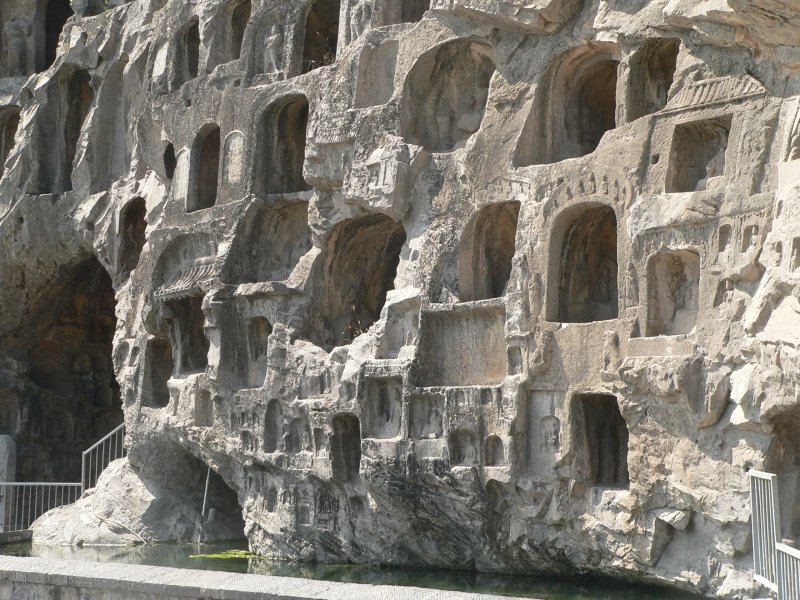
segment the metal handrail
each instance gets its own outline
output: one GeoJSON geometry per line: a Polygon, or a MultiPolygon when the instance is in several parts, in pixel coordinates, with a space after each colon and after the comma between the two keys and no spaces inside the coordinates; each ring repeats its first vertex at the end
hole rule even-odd
{"type": "Polygon", "coordinates": [[[796,600],[800,599],[800,551],[787,545],[782,543],[777,543],[777,550],[778,572],[778,600],[796,600]]]}
{"type": "Polygon", "coordinates": [[[778,477],[774,474],[751,470],[749,474],[751,499],[751,512],[754,564],[754,580],[771,590],[777,592],[778,600],[800,600],[800,551],[786,544],[781,542],[781,528],[778,477]]]}
{"type": "Polygon", "coordinates": [[[0,532],[14,532],[27,530],[35,520],[48,511],[63,505],[75,503],[82,493],[82,484],[73,482],[0,482],[0,532]]]}
{"type": "Polygon", "coordinates": [[[774,591],[778,591],[778,570],[776,545],[780,540],[780,512],[777,485],[777,475],[751,470],[749,474],[751,503],[751,519],[754,559],[754,579],[765,586],[774,591]]]}
{"type": "Polygon", "coordinates": [[[82,492],[94,486],[100,475],[112,461],[125,456],[124,438],[125,434],[125,422],[118,426],[82,453],[82,467],[81,480],[82,492]]]}
{"type": "Polygon", "coordinates": [[[80,482],[0,482],[0,532],[14,532],[29,529],[32,523],[44,513],[57,507],[76,502],[87,489],[95,485],[100,475],[110,462],[125,455],[124,438],[126,425],[122,423],[82,453],[82,470],[80,482]]]}

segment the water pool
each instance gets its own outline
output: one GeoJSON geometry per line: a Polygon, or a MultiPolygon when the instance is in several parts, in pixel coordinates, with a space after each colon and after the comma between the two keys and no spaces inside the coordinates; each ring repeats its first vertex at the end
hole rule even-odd
{"type": "Polygon", "coordinates": [[[44,558],[129,563],[146,565],[236,572],[352,583],[412,586],[435,589],[535,598],[542,600],[697,600],[701,597],[666,587],[633,584],[608,578],[588,577],[542,577],[483,574],[472,572],[409,568],[396,568],[356,565],[340,565],[279,562],[241,558],[192,558],[198,554],[214,554],[233,549],[247,550],[246,541],[220,544],[153,544],[129,547],[67,547],[34,545],[29,542],[0,546],[0,554],[44,558]]]}

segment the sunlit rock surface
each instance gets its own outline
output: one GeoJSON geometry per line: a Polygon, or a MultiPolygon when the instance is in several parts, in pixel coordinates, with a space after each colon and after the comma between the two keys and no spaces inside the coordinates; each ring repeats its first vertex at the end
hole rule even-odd
{"type": "Polygon", "coordinates": [[[2,0],[0,147],[5,164],[0,189],[0,427],[16,444],[16,477],[28,481],[79,481],[80,452],[124,420],[128,459],[113,464],[78,504],[58,509],[36,523],[34,538],[56,544],[246,536],[255,552],[281,558],[463,568],[507,572],[593,572],[661,580],[728,599],[752,597],[747,471],[753,467],[779,473],[783,494],[782,538],[800,536],[798,364],[800,337],[800,16],[794,2],[743,0],[316,0],[139,0],[132,2],[2,0]],[[208,466],[212,467],[210,513],[200,514],[208,466]]]}

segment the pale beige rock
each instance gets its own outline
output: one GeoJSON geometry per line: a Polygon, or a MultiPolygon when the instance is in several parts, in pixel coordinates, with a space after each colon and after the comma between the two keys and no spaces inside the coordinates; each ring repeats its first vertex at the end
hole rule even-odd
{"type": "Polygon", "coordinates": [[[0,1],[0,150],[4,161],[0,206],[0,433],[14,438],[19,479],[78,479],[80,451],[125,419],[129,457],[107,470],[93,493],[40,519],[34,537],[63,544],[246,534],[254,551],[282,558],[452,567],[505,572],[595,572],[664,581],[727,599],[752,598],[747,470],[778,472],[783,502],[782,537],[795,539],[800,529],[799,383],[800,213],[800,15],[791,0],[586,0],[217,0],[73,1],[73,19],[53,8],[49,28],[42,3],[0,1]],[[209,465],[216,493],[200,532],[203,490],[209,465]]]}

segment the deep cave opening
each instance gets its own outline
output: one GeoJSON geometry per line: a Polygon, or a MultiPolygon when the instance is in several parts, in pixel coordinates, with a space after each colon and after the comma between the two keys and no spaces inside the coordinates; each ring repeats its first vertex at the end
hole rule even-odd
{"type": "Polygon", "coordinates": [[[119,386],[116,380],[112,359],[112,343],[116,326],[115,297],[111,279],[97,259],[91,258],[61,275],[29,313],[18,334],[28,347],[29,378],[22,393],[8,395],[4,400],[5,412],[13,416],[6,418],[6,429],[15,439],[17,451],[16,477],[20,481],[80,481],[82,452],[121,423],[123,419],[119,386]]]}

